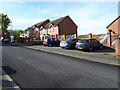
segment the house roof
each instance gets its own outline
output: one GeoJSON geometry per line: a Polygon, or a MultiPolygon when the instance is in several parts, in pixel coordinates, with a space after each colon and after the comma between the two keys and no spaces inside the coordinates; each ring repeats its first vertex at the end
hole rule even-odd
{"type": "Polygon", "coordinates": [[[60,18],[52,21],[45,25],[45,28],[49,28],[50,23],[51,24],[55,26],[56,26],[62,22],[66,17],[70,17],[68,15],[64,17],[62,17],[60,18]]]}
{"type": "Polygon", "coordinates": [[[33,25],[32,26],[27,28],[26,30],[25,28],[25,31],[29,31],[30,28],[34,28],[35,25],[36,27],[40,28],[40,26],[44,26],[43,27],[49,22],[51,21],[48,19],[46,20],[33,25]]]}
{"type": "Polygon", "coordinates": [[[115,20],[106,27],[107,28],[111,25],[117,20],[120,18],[120,16],[118,16],[115,20]]]}
{"type": "Polygon", "coordinates": [[[36,25],[39,29],[42,24],[44,28],[44,24],[45,25],[49,22],[51,21],[48,19],[46,20],[33,25],[34,27],[36,25]]]}

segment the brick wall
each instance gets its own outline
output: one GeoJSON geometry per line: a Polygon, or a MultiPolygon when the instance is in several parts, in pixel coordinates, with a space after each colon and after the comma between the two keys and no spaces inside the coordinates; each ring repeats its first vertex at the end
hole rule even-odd
{"type": "Polygon", "coordinates": [[[77,36],[77,27],[72,20],[68,17],[66,17],[59,25],[59,34],[61,35],[65,35],[63,34],[69,35],[76,34],[77,36]]]}
{"type": "Polygon", "coordinates": [[[118,38],[116,38],[115,41],[115,53],[118,59],[119,57],[120,59],[120,37],[118,38]]]}
{"type": "Polygon", "coordinates": [[[55,34],[59,35],[59,30],[58,26],[52,27],[55,29],[53,31],[51,30],[52,26],[51,28],[47,29],[47,33],[51,35],[57,35],[55,34]]]}
{"type": "Polygon", "coordinates": [[[106,45],[110,47],[110,40],[111,42],[111,43],[116,40],[114,39],[120,35],[120,31],[118,27],[120,26],[119,20],[120,22],[120,17],[119,17],[113,21],[110,25],[108,25],[107,29],[109,33],[111,33],[111,38],[109,35],[107,38],[107,44],[109,45],[106,45]],[[111,32],[110,31],[111,29],[111,32]]]}

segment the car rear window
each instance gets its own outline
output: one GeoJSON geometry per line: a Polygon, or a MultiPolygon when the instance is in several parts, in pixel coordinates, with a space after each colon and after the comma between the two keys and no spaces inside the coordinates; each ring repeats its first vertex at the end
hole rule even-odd
{"type": "Polygon", "coordinates": [[[90,40],[80,39],[79,38],[78,42],[83,43],[88,43],[89,41],[90,40]]]}

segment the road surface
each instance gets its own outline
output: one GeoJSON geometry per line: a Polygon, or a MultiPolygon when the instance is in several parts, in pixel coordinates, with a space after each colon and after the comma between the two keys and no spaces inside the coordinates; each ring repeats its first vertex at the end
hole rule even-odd
{"type": "Polygon", "coordinates": [[[8,45],[3,45],[2,52],[2,67],[18,85],[22,88],[118,88],[118,67],[116,66],[109,65],[92,62],[86,60],[69,57],[62,55],[54,54],[46,52],[33,50],[22,47],[16,46],[15,45],[13,46],[6,44],[8,45]]]}

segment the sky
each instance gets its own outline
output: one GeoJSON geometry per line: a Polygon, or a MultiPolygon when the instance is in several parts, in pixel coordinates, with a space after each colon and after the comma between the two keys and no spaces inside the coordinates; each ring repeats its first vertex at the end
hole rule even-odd
{"type": "MultiPolygon", "coordinates": [[[[107,29],[106,28],[112,21],[118,17],[118,2],[26,2],[22,1],[20,2],[3,2],[0,4],[2,7],[2,13],[7,14],[8,16],[12,21],[12,28],[15,30],[21,29],[24,30],[29,27],[39,22],[43,21],[47,19],[50,19],[51,21],[59,18],[62,17],[69,15],[74,22],[75,22],[78,27],[78,35],[93,33],[94,34],[100,34],[107,33],[107,29]]],[[[9,29],[11,28],[10,26],[9,29]]]]}

